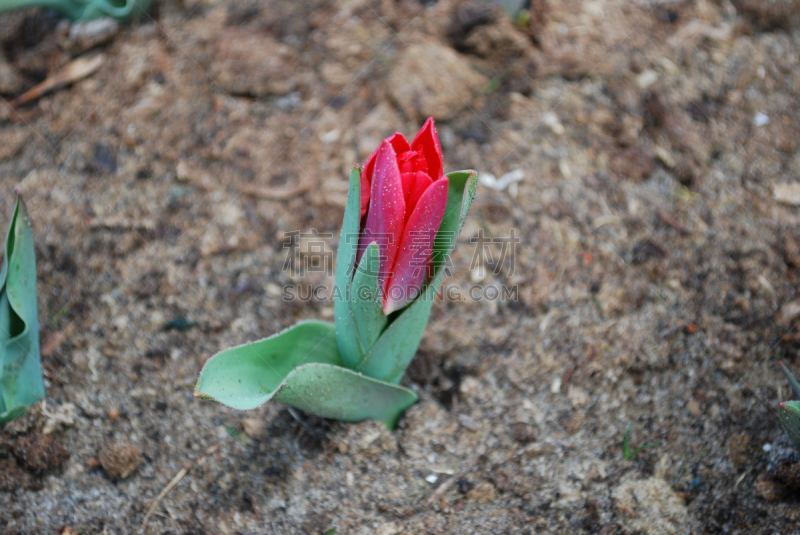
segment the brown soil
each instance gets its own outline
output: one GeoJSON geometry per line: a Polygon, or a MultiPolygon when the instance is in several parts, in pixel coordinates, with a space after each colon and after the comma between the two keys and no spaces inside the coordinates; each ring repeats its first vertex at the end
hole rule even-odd
{"type": "Polygon", "coordinates": [[[531,15],[513,22],[502,10],[479,2],[396,0],[239,1],[187,0],[161,3],[150,17],[91,35],[42,10],[0,16],[0,217],[8,218],[17,186],[27,199],[36,239],[43,366],[49,397],[3,431],[0,443],[0,529],[8,533],[136,533],[157,496],[182,469],[191,468],[146,518],[147,533],[321,533],[390,535],[404,533],[791,533],[800,519],[797,458],[780,428],[776,406],[792,395],[775,362],[779,355],[799,371],[796,290],[800,266],[800,134],[800,31],[797,2],[534,0],[531,15]],[[344,424],[290,411],[274,403],[244,414],[191,396],[203,362],[220,349],[269,335],[303,318],[333,319],[331,302],[280,300],[284,284],[331,284],[325,275],[295,280],[284,270],[284,232],[339,232],[350,165],[363,161],[380,139],[396,130],[412,134],[429,113],[436,117],[448,169],[471,168],[498,176],[521,168],[524,179],[502,192],[481,186],[455,255],[448,287],[461,289],[465,302],[439,301],[405,384],[422,397],[392,433],[376,423],[344,424]],[[107,58],[95,74],[13,111],[7,103],[72,60],[99,51],[107,58]],[[507,237],[513,228],[519,239],[512,273],[494,257],[470,268],[476,236],[507,237]],[[496,301],[465,298],[470,285],[518,287],[518,298],[496,301]],[[629,425],[631,448],[655,442],[626,460],[621,443],[629,425]]]}

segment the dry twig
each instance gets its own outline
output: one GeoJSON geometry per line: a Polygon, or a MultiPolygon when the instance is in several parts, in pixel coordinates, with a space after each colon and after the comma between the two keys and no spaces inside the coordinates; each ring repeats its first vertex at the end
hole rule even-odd
{"type": "Polygon", "coordinates": [[[216,445],[209,447],[199,459],[195,463],[190,462],[186,464],[182,470],[178,472],[175,476],[158,495],[151,506],[148,510],[140,526],[140,532],[143,532],[150,517],[165,496],[195,467],[202,465],[208,457],[219,449],[220,445],[216,443],[216,445]]]}
{"type": "Polygon", "coordinates": [[[156,223],[150,219],[140,220],[118,217],[104,217],[102,218],[92,218],[89,222],[89,227],[94,230],[100,229],[107,230],[142,231],[149,232],[154,232],[156,229],[156,223]]]}
{"type": "Polygon", "coordinates": [[[670,214],[663,210],[660,210],[658,214],[662,221],[683,235],[689,235],[690,233],[689,229],[688,229],[676,221],[670,214]]]}
{"type": "Polygon", "coordinates": [[[21,95],[11,102],[12,109],[18,107],[34,100],[49,92],[87,77],[95,72],[104,63],[106,58],[104,54],[99,54],[90,58],[81,57],[74,60],[66,65],[56,73],[48,77],[43,81],[21,95]]]}

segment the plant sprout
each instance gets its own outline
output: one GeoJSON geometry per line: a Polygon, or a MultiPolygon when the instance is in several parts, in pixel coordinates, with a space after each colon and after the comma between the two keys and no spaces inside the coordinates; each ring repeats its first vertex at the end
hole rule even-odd
{"type": "Polygon", "coordinates": [[[410,143],[399,132],[384,140],[362,167],[352,169],[337,258],[334,292],[335,325],[315,320],[301,322],[269,338],[225,350],[206,361],[195,390],[196,397],[212,399],[239,410],[253,409],[271,399],[317,415],[347,421],[374,419],[393,429],[402,412],[418,400],[417,393],[398,385],[420,344],[440,282],[444,277],[446,259],[452,251],[478,185],[475,171],[443,172],[441,147],[431,118],[410,143]]]}
{"type": "Polygon", "coordinates": [[[22,199],[18,194],[14,210],[11,218],[5,244],[3,264],[0,270],[0,427],[23,414],[28,407],[44,396],[44,388],[40,362],[36,283],[36,269],[32,230],[27,210],[22,199]]]}

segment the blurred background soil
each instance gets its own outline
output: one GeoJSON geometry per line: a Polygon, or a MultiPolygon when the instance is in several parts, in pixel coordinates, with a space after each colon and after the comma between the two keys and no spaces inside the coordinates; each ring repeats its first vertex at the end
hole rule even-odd
{"type": "Polygon", "coordinates": [[[775,363],[780,356],[798,371],[800,303],[795,291],[800,263],[800,0],[530,0],[516,19],[497,5],[474,1],[362,0],[184,1],[158,3],[148,17],[126,24],[68,25],[46,9],[0,15],[0,222],[4,229],[17,187],[28,201],[36,239],[43,366],[49,397],[0,433],[0,529],[7,533],[195,533],[402,534],[408,533],[585,534],[791,533],[800,521],[800,465],[779,425],[776,405],[792,396],[775,363]],[[225,347],[264,337],[305,318],[333,319],[331,302],[312,300],[281,301],[283,286],[331,284],[325,276],[295,279],[283,269],[286,231],[333,233],[330,249],[335,249],[351,167],[396,129],[411,136],[429,114],[436,118],[447,170],[471,168],[499,177],[520,169],[522,180],[501,191],[481,185],[453,260],[454,274],[445,285],[461,289],[464,302],[438,301],[421,348],[404,382],[422,397],[392,433],[372,421],[348,425],[291,411],[274,403],[244,414],[191,396],[204,360],[225,347]],[[71,62],[100,53],[106,58],[92,75],[14,109],[10,101],[71,62]],[[512,229],[519,238],[511,268],[484,255],[469,269],[476,247],[470,237],[508,237],[512,229]],[[473,300],[464,294],[471,285],[518,288],[517,300],[473,300]],[[156,497],[184,467],[192,468],[145,518],[156,497]],[[631,447],[652,444],[626,460],[621,443],[629,425],[631,447]]]}

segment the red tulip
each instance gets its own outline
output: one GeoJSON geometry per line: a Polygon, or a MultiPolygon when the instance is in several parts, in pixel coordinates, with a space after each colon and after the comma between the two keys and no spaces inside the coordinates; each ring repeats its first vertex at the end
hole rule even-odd
{"type": "Polygon", "coordinates": [[[361,208],[362,222],[359,243],[359,258],[370,242],[377,242],[380,252],[379,288],[382,292],[384,313],[388,314],[403,307],[418,296],[426,277],[435,237],[443,218],[447,201],[448,178],[444,176],[442,154],[433,119],[429,118],[410,144],[402,134],[397,133],[385,139],[367,160],[361,173],[361,208]]]}

